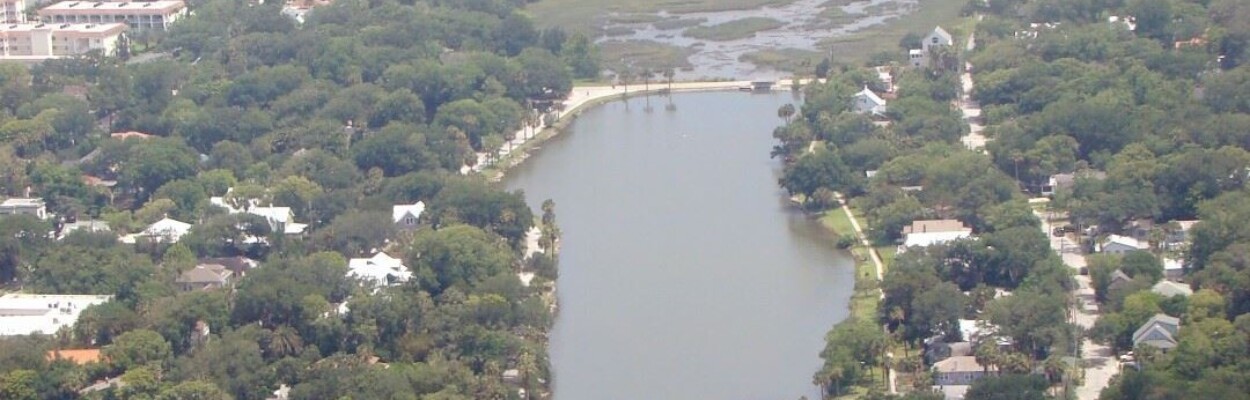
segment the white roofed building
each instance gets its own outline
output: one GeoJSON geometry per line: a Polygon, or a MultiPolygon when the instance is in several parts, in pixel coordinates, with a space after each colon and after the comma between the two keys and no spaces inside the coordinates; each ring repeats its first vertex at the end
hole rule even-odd
{"type": "Polygon", "coordinates": [[[191,230],[192,224],[186,223],[169,218],[165,218],[150,225],[141,232],[120,237],[120,242],[133,244],[143,239],[158,243],[176,243],[191,230]]]}
{"type": "Polygon", "coordinates": [[[359,279],[367,283],[379,286],[385,286],[400,282],[405,282],[412,278],[412,272],[399,259],[393,258],[382,251],[370,258],[354,258],[349,260],[347,277],[359,279]]]}
{"type": "Polygon", "coordinates": [[[1098,247],[1098,252],[1112,254],[1124,254],[1133,251],[1146,250],[1150,248],[1147,245],[1131,237],[1116,235],[1109,235],[1098,247]]]}
{"type": "Polygon", "coordinates": [[[112,296],[100,295],[65,295],[15,294],[0,295],[0,337],[33,334],[54,334],[62,328],[72,328],[83,309],[93,305],[101,304],[110,300],[112,296]]]}
{"type": "Polygon", "coordinates": [[[44,200],[40,198],[9,198],[0,202],[0,215],[9,215],[22,214],[31,215],[41,219],[46,219],[49,217],[44,200]]]}
{"type": "Polygon", "coordinates": [[[168,29],[169,25],[187,15],[188,11],[184,1],[159,0],[157,1],[136,1],[132,2],[116,1],[107,2],[85,1],[62,1],[40,9],[37,13],[41,21],[47,23],[118,23],[125,24],[131,29],[138,31],[152,29],[164,31],[168,29]]]}
{"type": "Polygon", "coordinates": [[[972,229],[957,220],[919,220],[913,222],[911,226],[905,226],[902,232],[903,238],[903,243],[899,248],[899,253],[904,253],[908,247],[924,247],[972,237],[972,229]]]}
{"type": "Polygon", "coordinates": [[[248,200],[242,209],[237,208],[226,201],[225,197],[219,196],[210,197],[210,204],[224,209],[231,214],[247,213],[265,218],[273,231],[282,233],[288,235],[296,235],[303,234],[307,228],[308,224],[294,222],[294,213],[290,207],[259,206],[257,200],[248,200]]]}
{"type": "Polygon", "coordinates": [[[401,230],[412,230],[418,227],[419,220],[425,209],[425,204],[419,201],[414,204],[407,205],[403,204],[393,206],[392,217],[394,224],[401,230]]]}
{"type": "Polygon", "coordinates": [[[866,86],[862,90],[853,96],[853,107],[856,113],[866,113],[877,116],[885,115],[887,102],[866,86]]]}

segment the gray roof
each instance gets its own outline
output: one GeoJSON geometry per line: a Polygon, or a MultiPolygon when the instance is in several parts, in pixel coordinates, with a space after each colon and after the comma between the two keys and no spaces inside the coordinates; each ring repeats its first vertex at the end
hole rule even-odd
{"type": "Polygon", "coordinates": [[[1142,344],[1144,342],[1162,348],[1169,348],[1176,345],[1176,341],[1175,336],[1179,330],[1180,324],[1179,318],[1174,317],[1163,314],[1156,314],[1135,331],[1132,337],[1134,345],[1142,344]],[[1161,340],[1148,340],[1148,334],[1153,332],[1158,332],[1165,337],[1161,340]]]}
{"type": "Polygon", "coordinates": [[[940,37],[944,40],[948,42],[953,42],[952,35],[939,26],[936,26],[931,34],[935,34],[940,37]]]}
{"type": "Polygon", "coordinates": [[[176,280],[177,283],[191,283],[196,284],[221,283],[230,277],[233,273],[224,266],[216,264],[201,264],[181,274],[176,280]]]}

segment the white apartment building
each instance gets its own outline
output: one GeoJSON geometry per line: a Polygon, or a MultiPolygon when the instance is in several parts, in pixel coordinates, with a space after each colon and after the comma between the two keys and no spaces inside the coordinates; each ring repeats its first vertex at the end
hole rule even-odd
{"type": "Polygon", "coordinates": [[[172,0],[129,2],[62,1],[43,8],[37,11],[40,20],[46,23],[123,23],[128,25],[132,31],[142,31],[150,29],[167,30],[169,25],[188,14],[184,1],[172,0]]]}
{"type": "Polygon", "coordinates": [[[98,50],[107,55],[116,55],[122,33],[127,29],[125,24],[27,24],[0,25],[0,60],[28,61],[41,61],[47,59],[78,55],[98,50]]]}
{"type": "Polygon", "coordinates": [[[24,13],[26,5],[25,0],[0,0],[0,22],[12,24],[13,23],[23,23],[26,21],[26,17],[24,13]]]}

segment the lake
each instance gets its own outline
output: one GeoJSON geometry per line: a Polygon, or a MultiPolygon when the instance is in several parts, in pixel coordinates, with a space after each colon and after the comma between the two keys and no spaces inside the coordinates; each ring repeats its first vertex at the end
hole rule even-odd
{"type": "Polygon", "coordinates": [[[555,398],[562,400],[634,399],[777,399],[820,398],[811,378],[820,365],[825,332],[848,315],[848,302],[853,286],[853,260],[834,246],[834,238],[812,219],[789,207],[786,193],[776,185],[782,163],[769,157],[779,106],[801,102],[787,91],[765,93],[717,92],[676,94],[671,99],[677,110],[666,111],[667,97],[651,96],[652,111],[645,111],[646,98],[612,102],[583,112],[565,133],[547,142],[530,159],[510,171],[504,182],[509,189],[522,189],[535,211],[544,199],[553,199],[562,236],[558,287],[560,309],[550,340],[555,398]]]}

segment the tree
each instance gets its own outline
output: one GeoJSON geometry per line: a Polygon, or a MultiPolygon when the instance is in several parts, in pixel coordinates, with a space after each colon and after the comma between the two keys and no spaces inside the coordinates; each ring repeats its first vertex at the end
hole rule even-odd
{"type": "Polygon", "coordinates": [[[509,271],[512,264],[511,251],[485,231],[468,225],[453,225],[434,230],[422,230],[413,238],[404,262],[409,266],[419,280],[422,288],[435,295],[453,287],[468,288],[488,277],[509,271]]]}
{"type": "Polygon", "coordinates": [[[155,400],[233,400],[233,397],[224,392],[215,385],[211,383],[200,381],[186,381],[173,386],[160,392],[155,400]]]}
{"type": "Polygon", "coordinates": [[[778,110],[778,117],[783,119],[787,123],[789,123],[792,116],[795,114],[796,110],[793,104],[787,104],[781,106],[778,110]]]}
{"type": "Polygon", "coordinates": [[[148,195],[166,183],[178,179],[191,178],[197,170],[198,160],[193,151],[185,145],[172,139],[149,139],[135,145],[127,159],[122,165],[119,174],[119,184],[148,195]]]}
{"type": "Polygon", "coordinates": [[[1006,374],[997,376],[989,376],[976,380],[963,398],[970,400],[1042,400],[1050,398],[1047,394],[1049,383],[1040,375],[1026,375],[1006,374]]]}
{"type": "Polygon", "coordinates": [[[368,256],[375,249],[382,248],[386,240],[394,236],[396,231],[394,222],[389,214],[382,212],[368,212],[352,211],[338,216],[326,227],[317,231],[318,242],[328,249],[352,256],[368,256]]]}
{"type": "Polygon", "coordinates": [[[50,241],[46,234],[53,229],[47,222],[30,215],[10,215],[0,217],[0,282],[7,283],[21,278],[24,271],[33,262],[42,249],[50,245],[50,241]]]}
{"type": "Polygon", "coordinates": [[[861,184],[858,174],[852,174],[836,152],[822,149],[818,149],[814,152],[801,156],[796,163],[787,167],[780,181],[781,185],[792,195],[800,194],[810,198],[820,187],[842,192],[854,192],[858,190],[861,184]]]}
{"type": "Polygon", "coordinates": [[[161,364],[166,363],[172,354],[172,350],[169,344],[156,332],[144,329],[138,329],[123,334],[117,337],[112,346],[104,349],[103,354],[117,371],[125,371],[144,366],[155,366],[159,368],[161,364]]]}

